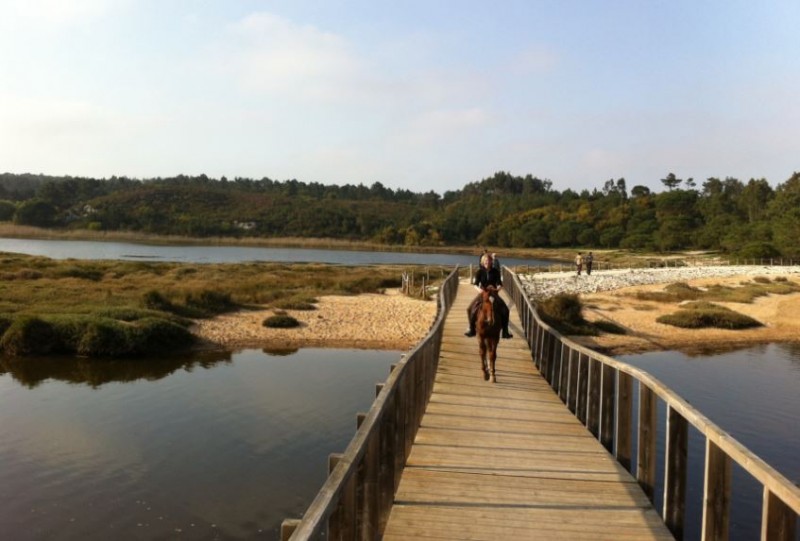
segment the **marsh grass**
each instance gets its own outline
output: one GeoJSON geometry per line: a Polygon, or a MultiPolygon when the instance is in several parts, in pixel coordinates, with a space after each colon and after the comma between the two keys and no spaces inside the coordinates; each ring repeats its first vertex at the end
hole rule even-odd
{"type": "MultiPolygon", "coordinates": [[[[115,261],[58,261],[42,257],[0,254],[0,348],[6,353],[25,355],[35,352],[78,353],[85,355],[120,356],[185,347],[192,337],[186,329],[193,320],[244,307],[268,304],[278,308],[298,310],[314,304],[320,296],[379,292],[399,282],[405,266],[351,266],[312,264],[245,263],[235,264],[194,264],[115,261]],[[16,323],[15,332],[5,337],[16,323]],[[114,339],[123,345],[117,348],[114,339]]],[[[432,275],[440,275],[438,267],[432,275]]]]}
{"type": "Polygon", "coordinates": [[[624,328],[609,321],[588,322],[582,315],[583,305],[578,295],[574,294],[561,294],[549,298],[537,304],[537,312],[543,320],[563,334],[574,335],[586,335],[595,336],[601,333],[625,334],[626,332],[624,328]]]}
{"type": "Polygon", "coordinates": [[[722,306],[706,301],[685,303],[680,310],[672,314],[664,315],[657,318],[657,322],[683,328],[688,328],[692,329],[709,327],[735,330],[763,326],[760,322],[746,315],[734,311],[722,306]]]}

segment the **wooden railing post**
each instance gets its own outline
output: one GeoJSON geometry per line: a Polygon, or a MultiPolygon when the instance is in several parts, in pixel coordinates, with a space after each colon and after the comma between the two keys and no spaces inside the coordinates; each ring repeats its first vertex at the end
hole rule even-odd
{"type": "Polygon", "coordinates": [[[617,411],[617,434],[615,451],[615,455],[618,461],[626,470],[631,471],[632,453],[632,443],[631,439],[632,423],[632,408],[633,404],[632,393],[633,378],[628,374],[619,371],[618,376],[617,411]]]}
{"type": "Polygon", "coordinates": [[[300,523],[301,521],[298,519],[284,519],[281,524],[280,537],[281,541],[288,541],[291,536],[300,523]]]}
{"type": "Polygon", "coordinates": [[[576,414],[578,418],[585,427],[587,423],[588,401],[588,394],[589,358],[586,354],[580,354],[579,357],[578,380],[576,414]]]}
{"type": "Polygon", "coordinates": [[[616,369],[603,363],[602,370],[601,416],[600,419],[600,440],[602,444],[609,452],[613,452],[614,436],[614,421],[616,389],[616,369]]]}
{"type": "MultiPolygon", "coordinates": [[[[344,491],[340,499],[336,509],[332,514],[329,520],[329,527],[328,540],[350,540],[355,538],[356,534],[356,476],[351,476],[346,483],[344,487],[344,491]]],[[[328,466],[329,474],[332,473],[342,458],[343,454],[331,454],[329,457],[328,466]]]]}
{"type": "Polygon", "coordinates": [[[668,406],[665,451],[665,460],[663,518],[665,523],[677,541],[683,540],[688,456],[688,424],[685,418],[672,408],[668,406]]]}
{"type": "Polygon", "coordinates": [[[772,493],[769,489],[765,487],[763,493],[761,540],[766,541],[794,541],[796,537],[796,531],[797,513],[793,512],[787,505],[772,493]]]}
{"type": "Polygon", "coordinates": [[[577,414],[579,386],[579,373],[580,355],[578,351],[570,348],[570,359],[568,393],[568,397],[567,406],[573,414],[577,414]]]}
{"type": "Polygon", "coordinates": [[[731,467],[730,458],[714,443],[706,438],[706,449],[702,528],[702,541],[720,541],[727,540],[729,536],[729,516],[731,481],[731,467]]]}
{"type": "Polygon", "coordinates": [[[561,367],[560,380],[558,394],[563,403],[567,403],[569,391],[569,384],[570,368],[571,364],[570,359],[570,350],[568,346],[562,342],[561,345],[561,362],[560,360],[561,367]]]}
{"type": "Polygon", "coordinates": [[[587,360],[589,364],[589,381],[588,398],[587,427],[594,436],[599,439],[600,415],[601,374],[601,363],[594,359],[588,356],[587,360]]]}
{"type": "Polygon", "coordinates": [[[637,470],[637,480],[651,502],[654,498],[654,494],[656,471],[656,433],[657,413],[655,396],[651,389],[640,382],[639,387],[639,414],[638,437],[637,470]]]}

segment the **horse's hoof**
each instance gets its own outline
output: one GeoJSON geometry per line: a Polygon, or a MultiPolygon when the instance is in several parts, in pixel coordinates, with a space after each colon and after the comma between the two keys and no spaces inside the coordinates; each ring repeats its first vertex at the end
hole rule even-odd
{"type": "Polygon", "coordinates": [[[490,383],[496,383],[496,376],[493,374],[492,374],[489,379],[490,383]]]}
{"type": "Polygon", "coordinates": [[[489,380],[490,377],[488,371],[484,370],[482,371],[483,375],[483,378],[485,381],[489,380]]]}

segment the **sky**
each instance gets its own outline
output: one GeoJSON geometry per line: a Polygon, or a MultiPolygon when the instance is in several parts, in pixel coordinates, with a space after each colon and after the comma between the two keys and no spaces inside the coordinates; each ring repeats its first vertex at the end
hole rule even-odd
{"type": "Polygon", "coordinates": [[[551,180],[556,190],[601,189],[606,180],[624,178],[628,187],[643,185],[659,191],[668,172],[701,184],[707,177],[765,178],[775,187],[800,169],[800,3],[796,0],[671,0],[497,0],[403,0],[0,0],[0,172],[82,176],[151,178],[185,174],[343,184],[374,184],[419,192],[456,190],[501,171],[551,180]]]}

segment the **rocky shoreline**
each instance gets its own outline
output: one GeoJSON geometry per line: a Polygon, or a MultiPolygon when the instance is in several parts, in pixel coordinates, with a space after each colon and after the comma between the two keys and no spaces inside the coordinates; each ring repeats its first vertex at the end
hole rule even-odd
{"type": "Polygon", "coordinates": [[[800,266],[705,266],[650,269],[633,269],[598,271],[589,276],[584,273],[580,276],[573,272],[540,273],[534,274],[520,274],[519,277],[528,296],[535,300],[542,299],[564,293],[589,294],[637,286],[689,281],[707,278],[723,278],[741,276],[800,276],[800,266]]]}

